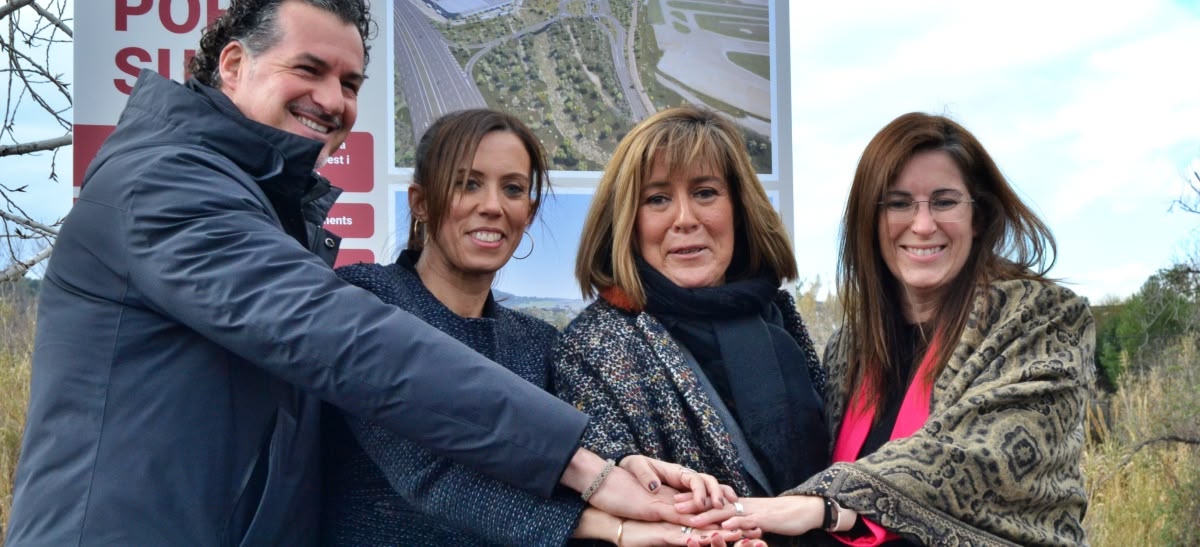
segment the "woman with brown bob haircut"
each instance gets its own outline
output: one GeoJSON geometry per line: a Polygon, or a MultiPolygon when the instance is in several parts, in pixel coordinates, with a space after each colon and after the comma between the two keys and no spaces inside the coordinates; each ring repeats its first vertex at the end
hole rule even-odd
{"type": "Polygon", "coordinates": [[[846,321],[826,347],[824,363],[829,377],[825,400],[830,429],[834,432],[833,465],[777,499],[742,499],[750,515],[726,520],[726,527],[758,525],[766,532],[798,534],[822,527],[849,545],[1086,545],[1081,523],[1087,502],[1080,469],[1084,410],[1094,380],[1094,326],[1087,302],[1047,277],[1056,245],[1047,227],[1019,198],[978,140],[958,123],[941,116],[910,112],[889,123],[868,143],[856,171],[843,221],[838,289],[846,321]]]}
{"type": "MultiPolygon", "coordinates": [[[[794,486],[826,465],[828,435],[823,422],[820,394],[824,380],[812,342],[790,296],[779,284],[797,277],[795,259],[784,226],[755,173],[739,130],[729,119],[702,107],[686,106],[664,110],[641,122],[622,140],[606,168],[585,222],[575,271],[585,297],[599,297],[566,328],[555,353],[555,392],[593,417],[582,445],[621,462],[634,453],[677,463],[715,477],[741,495],[770,495],[794,486]]],[[[741,511],[740,502],[725,505],[730,514],[741,511]]]]}

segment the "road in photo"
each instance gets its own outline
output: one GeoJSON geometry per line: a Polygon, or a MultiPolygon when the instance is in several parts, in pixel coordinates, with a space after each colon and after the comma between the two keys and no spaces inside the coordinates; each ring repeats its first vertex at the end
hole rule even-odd
{"type": "Polygon", "coordinates": [[[554,170],[601,171],[621,137],[635,124],[659,109],[687,102],[703,104],[731,115],[743,128],[758,172],[771,173],[771,12],[768,0],[520,0],[392,0],[392,38],[395,85],[394,166],[410,168],[416,139],[436,117],[458,109],[485,106],[514,113],[534,129],[546,147],[554,170]]]}

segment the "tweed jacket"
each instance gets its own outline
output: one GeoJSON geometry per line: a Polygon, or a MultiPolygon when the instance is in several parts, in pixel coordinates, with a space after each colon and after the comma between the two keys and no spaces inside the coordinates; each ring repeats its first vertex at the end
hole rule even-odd
{"type": "MultiPolygon", "coordinates": [[[[373,422],[342,414],[325,427],[325,489],[322,528],[324,545],[564,545],[574,529],[585,505],[576,494],[561,490],[549,500],[492,479],[429,452],[373,422]]],[[[489,295],[482,318],[464,318],[453,313],[429,292],[411,267],[419,255],[406,251],[396,265],[359,264],[338,269],[339,277],[374,293],[383,301],[406,310],[539,387],[547,389],[550,354],[558,332],[547,323],[496,304],[489,295]]]]}
{"type": "MultiPolygon", "coordinates": [[[[607,457],[619,457],[634,453],[677,463],[710,474],[742,495],[764,493],[747,473],[734,442],[716,407],[690,366],[682,349],[660,322],[649,313],[625,311],[600,298],[581,313],[563,332],[554,355],[554,392],[592,417],[581,445],[607,457]]],[[[807,368],[817,393],[824,389],[824,376],[810,337],[790,295],[781,290],[773,300],[783,313],[785,327],[807,358],[794,366],[807,368]]]]}
{"type": "MultiPolygon", "coordinates": [[[[996,281],[980,292],[955,351],[933,386],[928,421],[910,437],[890,441],[871,455],[851,463],[837,463],[786,494],[825,495],[894,532],[929,545],[1083,545],[1087,543],[1081,523],[1087,500],[1079,464],[1084,440],[1084,409],[1094,383],[1094,322],[1086,300],[1057,285],[1026,280],[996,281]]],[[[826,347],[825,366],[829,374],[825,411],[835,438],[848,404],[848,341],[838,332],[826,347]]]]}

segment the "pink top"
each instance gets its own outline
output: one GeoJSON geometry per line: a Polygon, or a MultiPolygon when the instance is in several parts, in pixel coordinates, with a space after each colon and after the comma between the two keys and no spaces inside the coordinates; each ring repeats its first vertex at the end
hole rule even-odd
{"type": "MultiPolygon", "coordinates": [[[[929,382],[929,371],[933,367],[939,339],[935,337],[922,360],[902,403],[889,439],[893,440],[910,436],[923,426],[928,418],[932,386],[929,382]]],[[[834,446],[833,462],[850,462],[856,460],[872,426],[875,409],[875,399],[867,396],[865,385],[860,385],[858,392],[850,402],[834,446]]],[[[848,537],[843,533],[831,534],[841,542],[856,547],[873,547],[900,537],[873,521],[859,517],[870,531],[870,535],[848,537]]]]}

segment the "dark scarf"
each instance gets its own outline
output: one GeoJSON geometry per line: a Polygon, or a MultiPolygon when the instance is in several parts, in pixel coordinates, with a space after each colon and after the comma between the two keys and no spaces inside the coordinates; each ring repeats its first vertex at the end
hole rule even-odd
{"type": "Polygon", "coordinates": [[[740,426],[773,491],[777,493],[794,486],[825,467],[828,435],[824,425],[822,403],[811,383],[806,360],[797,343],[784,327],[782,312],[773,302],[779,284],[774,275],[762,274],[716,287],[689,289],[679,287],[639,258],[638,269],[647,297],[646,311],[660,321],[676,339],[690,351],[740,426]]]}

